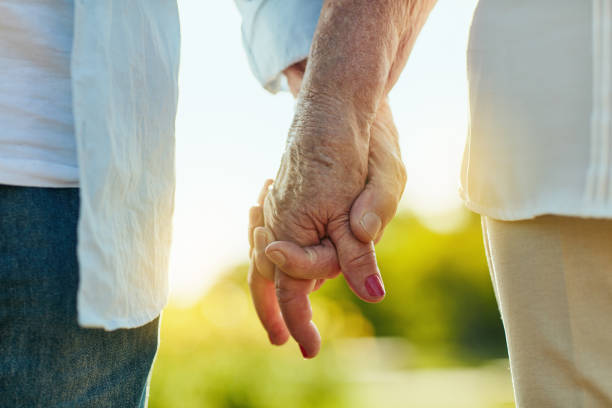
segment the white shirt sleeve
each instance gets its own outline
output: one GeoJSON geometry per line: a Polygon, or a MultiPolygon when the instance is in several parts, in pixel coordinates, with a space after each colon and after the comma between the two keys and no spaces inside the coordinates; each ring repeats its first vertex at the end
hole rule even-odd
{"type": "Polygon", "coordinates": [[[307,58],[322,6],[323,0],[234,0],[243,18],[242,27],[242,39],[251,69],[255,76],[268,91],[275,93],[282,89],[286,89],[286,81],[281,71],[295,63],[307,58]]]}

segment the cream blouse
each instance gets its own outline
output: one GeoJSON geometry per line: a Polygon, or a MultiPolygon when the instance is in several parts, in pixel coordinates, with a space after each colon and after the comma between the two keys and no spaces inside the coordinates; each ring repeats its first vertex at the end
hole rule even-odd
{"type": "Polygon", "coordinates": [[[612,217],[611,141],[612,53],[612,0],[542,0],[536,1],[481,0],[474,14],[467,54],[470,103],[470,124],[461,173],[460,193],[468,208],[493,218],[504,220],[519,220],[546,214],[586,217],[612,217]]]}

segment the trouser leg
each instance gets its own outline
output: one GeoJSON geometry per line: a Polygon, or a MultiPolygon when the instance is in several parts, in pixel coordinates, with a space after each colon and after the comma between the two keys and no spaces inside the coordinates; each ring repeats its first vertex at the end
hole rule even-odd
{"type": "Polygon", "coordinates": [[[498,221],[483,217],[483,233],[494,286],[506,333],[516,402],[518,407],[612,407],[612,294],[612,221],[567,217],[545,216],[530,220],[511,222],[498,221]]]}
{"type": "Polygon", "coordinates": [[[53,189],[4,186],[0,185],[0,407],[139,407],[158,344],[158,319],[140,328],[109,331],[98,329],[85,329],[78,326],[76,316],[76,296],[78,284],[78,267],[76,251],[79,201],[78,189],[53,189]]]}

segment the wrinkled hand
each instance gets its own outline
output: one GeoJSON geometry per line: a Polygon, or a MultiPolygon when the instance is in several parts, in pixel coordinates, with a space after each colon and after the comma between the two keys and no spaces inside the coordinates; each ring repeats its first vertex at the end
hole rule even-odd
{"type": "MultiPolygon", "coordinates": [[[[340,268],[353,291],[365,301],[376,302],[384,298],[384,291],[374,252],[373,243],[362,243],[351,233],[349,213],[354,200],[365,187],[368,161],[370,123],[358,113],[345,109],[343,102],[327,95],[300,96],[279,171],[273,186],[264,200],[264,221],[276,239],[293,242],[297,246],[306,247],[305,252],[314,260],[328,260],[334,258],[336,251],[340,268]]],[[[320,336],[312,318],[308,295],[314,288],[315,281],[311,279],[296,279],[278,270],[275,274],[276,296],[284,321],[291,335],[301,346],[306,357],[315,356],[320,346],[320,336]]],[[[281,251],[267,251],[267,256],[282,267],[284,264],[281,251]]]]}
{"type": "MultiPolygon", "coordinates": [[[[370,130],[370,147],[368,161],[368,173],[366,186],[354,202],[350,215],[351,230],[359,240],[365,243],[373,240],[376,244],[380,239],[386,226],[394,216],[406,182],[406,173],[400,152],[398,133],[394,123],[390,107],[386,98],[380,104],[370,130]]],[[[307,61],[303,60],[291,66],[284,71],[291,92],[296,98],[300,91],[307,61]]],[[[300,271],[284,270],[295,277],[301,277],[300,271]]],[[[279,251],[284,246],[278,246],[279,251]]]]}
{"type": "MultiPolygon", "coordinates": [[[[320,335],[311,320],[312,314],[307,296],[316,286],[317,278],[332,276],[340,267],[349,285],[358,296],[367,301],[380,301],[385,294],[376,264],[372,242],[364,242],[380,234],[384,225],[383,218],[374,211],[367,211],[370,203],[378,201],[384,215],[388,201],[386,196],[377,197],[375,186],[389,183],[389,187],[401,179],[401,187],[393,205],[393,214],[406,176],[392,177],[395,161],[388,164],[386,158],[398,156],[396,135],[380,142],[377,148],[373,136],[379,129],[381,134],[394,133],[390,112],[386,103],[386,95],[394,83],[435,0],[429,0],[412,4],[397,0],[388,0],[385,4],[363,0],[325,1],[311,50],[312,62],[304,80],[306,84],[300,94],[295,115],[275,185],[264,200],[265,229],[258,229],[255,234],[267,242],[276,239],[284,241],[271,243],[265,250],[267,257],[279,266],[274,273],[277,302],[260,299],[264,291],[251,281],[251,288],[259,315],[274,344],[285,342],[289,333],[298,341],[305,357],[314,357],[320,346],[320,335]],[[378,176],[371,168],[378,164],[382,170],[378,176]],[[382,125],[374,125],[380,115],[382,125]],[[288,274],[304,278],[296,279],[288,274]]],[[[263,272],[265,259],[261,260],[250,276],[271,277],[271,272],[263,272]]],[[[259,246],[255,241],[254,260],[261,259],[259,246]]],[[[391,193],[392,188],[379,190],[391,193]]]]}
{"type": "MultiPolygon", "coordinates": [[[[295,306],[295,313],[288,316],[289,324],[301,326],[298,330],[309,332],[312,337],[307,337],[299,343],[305,356],[313,357],[318,350],[320,340],[311,319],[310,307],[307,297],[311,290],[315,290],[323,283],[324,279],[336,276],[340,271],[336,252],[329,239],[324,239],[319,246],[303,248],[291,242],[285,241],[275,241],[274,235],[269,229],[263,228],[263,212],[261,206],[271,180],[267,182],[260,195],[259,206],[251,208],[249,235],[252,252],[249,279],[251,291],[258,315],[273,344],[282,344],[288,339],[289,335],[285,322],[280,313],[279,303],[274,295],[274,267],[264,252],[272,253],[276,251],[282,254],[285,262],[279,265],[281,270],[291,277],[302,280],[296,282],[285,275],[279,277],[280,289],[289,284],[295,290],[288,294],[284,291],[279,294],[291,297],[295,296],[302,304],[296,304],[292,298],[287,307],[295,306]]],[[[369,254],[371,247],[370,241],[380,238],[385,226],[394,215],[405,184],[406,176],[399,152],[398,137],[388,105],[385,101],[381,106],[371,127],[367,182],[350,209],[350,229],[365,245],[369,254]],[[375,223],[368,222],[373,217],[378,218],[375,223]]],[[[294,96],[299,89],[305,65],[299,64],[285,71],[294,96]]],[[[361,289],[369,290],[364,285],[361,289]]]]}

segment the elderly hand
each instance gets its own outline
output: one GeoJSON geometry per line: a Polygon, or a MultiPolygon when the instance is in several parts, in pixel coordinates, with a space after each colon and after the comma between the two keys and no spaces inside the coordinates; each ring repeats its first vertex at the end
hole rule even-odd
{"type": "MultiPolygon", "coordinates": [[[[327,279],[335,276],[340,272],[335,250],[332,246],[304,248],[287,241],[274,241],[275,237],[270,230],[264,228],[262,204],[272,180],[268,180],[260,195],[259,204],[250,210],[249,239],[251,247],[251,262],[249,272],[250,288],[257,313],[273,344],[283,344],[288,339],[289,334],[279,308],[274,289],[274,266],[266,256],[265,252],[279,251],[286,261],[279,268],[293,278],[309,280],[309,285],[304,293],[298,293],[298,297],[307,302],[304,298],[310,291],[310,287],[315,291],[327,279]]],[[[379,110],[371,129],[367,184],[352,205],[350,214],[351,230],[365,243],[380,237],[385,225],[394,215],[405,184],[406,175],[399,153],[398,136],[394,126],[389,107],[385,101],[379,110]],[[364,228],[363,215],[368,213],[374,214],[381,220],[380,224],[374,224],[378,232],[364,228]]],[[[287,70],[286,74],[294,94],[299,90],[304,65],[300,64],[287,70]]],[[[310,326],[310,307],[307,303],[303,306],[306,316],[297,315],[299,325],[310,326]]],[[[304,356],[312,357],[316,354],[307,350],[318,350],[318,344],[313,348],[301,347],[304,356]]],[[[324,239],[323,244],[327,245],[329,241],[324,239]]]]}
{"type": "MultiPolygon", "coordinates": [[[[256,205],[251,208],[249,214],[249,227],[248,232],[250,261],[248,275],[248,281],[256,312],[269,337],[271,343],[277,345],[283,344],[289,339],[289,334],[280,311],[275,292],[274,277],[274,266],[265,255],[265,250],[269,242],[275,241],[272,233],[264,226],[263,203],[273,180],[267,180],[261,191],[256,205]]],[[[334,270],[337,272],[327,274],[327,278],[332,278],[340,272],[335,260],[333,264],[327,266],[328,270],[334,270]]],[[[321,286],[325,279],[317,279],[314,285],[313,291],[321,286]]],[[[302,353],[306,358],[305,349],[300,346],[302,353]]]]}
{"type": "MultiPolygon", "coordinates": [[[[386,226],[394,216],[406,182],[406,173],[401,158],[398,135],[386,97],[381,103],[370,130],[370,147],[368,161],[368,176],[365,188],[356,199],[351,209],[350,218],[351,230],[359,240],[365,243],[372,241],[376,243],[381,237],[386,226]]],[[[284,72],[291,94],[297,98],[301,87],[307,63],[306,59],[287,68],[284,72]]],[[[284,271],[295,277],[300,277],[301,273],[288,268],[284,271]]],[[[278,243],[269,249],[283,251],[285,246],[278,243]]]]}
{"type": "MultiPolygon", "coordinates": [[[[264,200],[264,221],[277,240],[292,242],[307,249],[312,259],[326,260],[337,253],[340,267],[349,285],[358,296],[367,301],[376,302],[383,298],[384,292],[374,253],[373,244],[360,242],[351,232],[349,213],[354,200],[365,187],[367,172],[369,144],[369,124],[363,116],[346,109],[342,101],[313,95],[312,99],[303,98],[298,105],[279,171],[273,186],[264,200]]],[[[304,355],[308,357],[316,355],[320,345],[320,335],[311,320],[312,314],[307,296],[314,288],[314,280],[295,279],[278,270],[275,276],[277,300],[285,323],[293,338],[301,345],[304,355]]],[[[283,265],[282,252],[268,250],[267,255],[278,264],[283,265]]]]}
{"type": "MultiPolygon", "coordinates": [[[[384,295],[371,241],[365,244],[354,236],[368,239],[380,233],[383,223],[364,210],[360,211],[358,196],[365,188],[374,144],[370,145],[370,132],[392,124],[390,113],[384,99],[397,77],[426,15],[434,1],[417,2],[411,5],[399,0],[372,2],[364,0],[328,0],[323,9],[311,51],[311,57],[275,187],[264,200],[265,223],[269,228],[265,236],[267,241],[277,238],[288,242],[271,244],[265,252],[280,268],[274,274],[278,304],[267,304],[267,311],[274,311],[262,317],[261,306],[258,312],[273,341],[279,343],[286,341],[289,332],[298,341],[305,357],[312,357],[319,351],[320,337],[311,319],[312,315],[307,296],[315,287],[315,279],[294,279],[280,270],[290,271],[291,260],[305,259],[311,269],[294,266],[295,271],[309,272],[308,278],[331,276],[337,272],[336,256],[347,281],[357,295],[368,301],[379,301],[384,295]],[[372,126],[378,114],[388,118],[384,126],[372,126]],[[361,213],[359,223],[351,222],[350,213],[361,213]],[[296,256],[286,256],[293,250],[296,256]]],[[[392,179],[384,176],[378,179],[388,181],[392,179]]]]}

